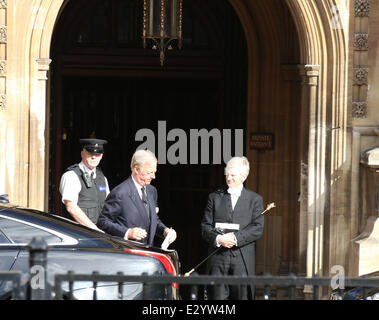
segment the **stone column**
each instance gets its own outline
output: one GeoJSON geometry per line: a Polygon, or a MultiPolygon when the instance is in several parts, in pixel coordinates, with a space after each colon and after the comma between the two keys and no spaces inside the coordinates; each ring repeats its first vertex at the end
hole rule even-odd
{"type": "Polygon", "coordinates": [[[350,237],[352,238],[356,236],[358,232],[358,227],[359,221],[358,223],[359,207],[359,183],[360,179],[359,174],[360,176],[359,168],[360,164],[361,134],[360,130],[354,130],[353,128],[352,135],[352,155],[351,178],[351,184],[350,217],[350,237]]]}
{"type": "MultiPolygon", "coordinates": [[[[349,215],[350,231],[347,238],[351,241],[348,248],[349,252],[348,267],[349,276],[356,276],[361,275],[359,270],[361,262],[359,243],[365,239],[371,233],[370,226],[377,221],[372,217],[375,216],[375,211],[369,208],[366,198],[376,192],[372,190],[366,190],[366,179],[369,177],[362,177],[361,172],[361,157],[362,149],[366,144],[366,148],[377,146],[379,139],[379,128],[375,126],[352,126],[351,169],[351,180],[350,205],[349,215]],[[370,230],[368,233],[365,229],[370,230]],[[369,140],[371,142],[367,144],[369,140]]],[[[367,242],[376,243],[372,240],[376,237],[372,233],[372,238],[367,242]]],[[[375,251],[371,250],[372,255],[375,251]]]]}
{"type": "Polygon", "coordinates": [[[317,159],[317,155],[319,144],[319,124],[320,119],[316,116],[318,107],[318,86],[320,67],[319,65],[300,65],[299,67],[302,78],[301,124],[300,134],[301,152],[300,201],[300,231],[299,236],[300,248],[299,271],[310,277],[316,273],[317,265],[321,265],[318,260],[318,255],[320,239],[318,237],[320,233],[317,227],[319,226],[318,203],[320,200],[317,196],[317,189],[319,182],[319,169],[317,159]]]}
{"type": "Polygon", "coordinates": [[[8,180],[6,160],[7,140],[7,118],[9,117],[6,113],[7,106],[6,93],[7,64],[7,28],[6,23],[7,5],[5,1],[0,1],[0,156],[0,178],[0,194],[5,193],[9,193],[7,180],[8,180]]]}
{"type": "Polygon", "coordinates": [[[29,180],[29,207],[41,210],[45,210],[45,203],[43,195],[46,193],[46,156],[48,158],[48,154],[46,154],[45,140],[46,136],[45,129],[46,131],[46,92],[47,74],[51,60],[51,59],[45,58],[35,59],[35,64],[33,67],[33,73],[31,79],[30,115],[30,157],[29,180]]]}
{"type": "MultiPolygon", "coordinates": [[[[283,172],[282,179],[286,188],[278,195],[287,200],[281,204],[280,215],[281,220],[282,236],[280,240],[281,246],[281,251],[279,271],[279,275],[287,275],[291,272],[298,273],[299,263],[299,251],[298,253],[299,241],[298,237],[299,231],[299,214],[300,206],[297,200],[300,189],[299,182],[295,183],[290,180],[300,175],[300,160],[299,155],[300,147],[298,141],[294,141],[291,143],[286,144],[282,147],[286,158],[281,165],[283,172]]],[[[300,130],[301,98],[301,87],[302,79],[299,73],[298,65],[292,64],[281,64],[281,78],[282,82],[281,105],[280,107],[283,111],[284,117],[283,121],[286,123],[281,129],[282,133],[288,139],[298,139],[300,130]]]]}

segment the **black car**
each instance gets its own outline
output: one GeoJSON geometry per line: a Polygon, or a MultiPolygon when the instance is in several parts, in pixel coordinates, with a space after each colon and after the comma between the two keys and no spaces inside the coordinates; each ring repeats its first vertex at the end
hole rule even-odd
{"type": "MultiPolygon", "coordinates": [[[[70,271],[79,274],[90,274],[96,271],[100,274],[115,275],[120,271],[125,275],[157,274],[174,275],[179,274],[179,264],[177,252],[173,250],[163,250],[159,248],[146,246],[133,241],[129,241],[90,229],[67,219],[54,215],[30,209],[17,207],[6,204],[0,204],[0,271],[21,271],[25,280],[29,272],[29,253],[27,246],[33,237],[42,237],[48,245],[47,258],[47,282],[54,286],[54,274],[64,274],[70,271]]],[[[118,295],[118,283],[98,282],[96,291],[98,299],[110,300],[117,299],[141,299],[143,295],[143,287],[141,283],[124,283],[122,289],[122,295],[118,295]]],[[[174,283],[169,285],[155,285],[144,297],[148,299],[178,299],[178,286],[174,283]]],[[[92,282],[74,282],[74,299],[92,299],[94,290],[92,282]]],[[[0,297],[9,297],[11,282],[0,279],[0,297]]],[[[63,292],[68,292],[68,284],[64,282],[62,288],[63,292]]]]}

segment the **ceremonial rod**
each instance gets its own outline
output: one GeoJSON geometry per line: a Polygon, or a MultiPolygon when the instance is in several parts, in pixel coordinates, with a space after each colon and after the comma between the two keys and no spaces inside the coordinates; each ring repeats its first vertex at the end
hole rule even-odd
{"type": "MultiPolygon", "coordinates": [[[[200,266],[211,257],[216,253],[222,248],[224,247],[220,246],[210,254],[202,261],[192,269],[188,272],[184,274],[184,277],[187,277],[192,273],[200,266]]],[[[262,215],[273,208],[276,208],[275,203],[272,203],[268,204],[265,210],[261,213],[262,215]]]]}

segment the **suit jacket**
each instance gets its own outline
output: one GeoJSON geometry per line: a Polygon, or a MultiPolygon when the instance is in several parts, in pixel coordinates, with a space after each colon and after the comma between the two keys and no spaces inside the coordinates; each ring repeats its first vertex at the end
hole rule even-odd
{"type": "Polygon", "coordinates": [[[201,224],[201,230],[203,239],[209,244],[209,252],[213,251],[217,248],[216,243],[216,238],[219,234],[215,228],[215,223],[219,222],[224,223],[232,223],[240,225],[239,231],[234,232],[237,242],[237,246],[229,249],[225,248],[222,249],[208,260],[208,270],[214,260],[219,259],[223,254],[225,257],[230,254],[241,254],[245,263],[246,269],[248,275],[254,275],[255,271],[255,241],[259,239],[263,232],[264,222],[264,218],[262,214],[263,210],[263,200],[261,196],[247,188],[243,188],[233,211],[231,200],[231,196],[227,192],[227,187],[214,192],[209,195],[203,218],[201,224]]]}
{"type": "Polygon", "coordinates": [[[163,232],[166,227],[159,218],[156,211],[157,206],[157,191],[155,187],[151,185],[146,186],[146,192],[150,210],[150,220],[147,214],[145,208],[134,183],[131,176],[129,178],[114,188],[107,197],[101,214],[100,214],[97,226],[104,231],[109,234],[124,238],[126,232],[129,228],[138,227],[145,229],[149,235],[144,239],[140,241],[145,244],[152,245],[156,232],[163,237],[163,232]]]}

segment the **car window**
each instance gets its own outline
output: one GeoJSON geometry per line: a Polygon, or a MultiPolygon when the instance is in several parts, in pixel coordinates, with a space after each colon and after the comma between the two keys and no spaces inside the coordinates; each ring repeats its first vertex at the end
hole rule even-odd
{"type": "MultiPolygon", "coordinates": [[[[62,242],[62,239],[44,230],[42,230],[34,226],[29,225],[16,221],[11,220],[4,218],[0,218],[0,229],[5,235],[7,237],[14,243],[19,244],[28,244],[34,236],[39,236],[43,237],[47,244],[58,243],[62,242]]],[[[1,242],[1,235],[0,240],[1,242]]]]}

